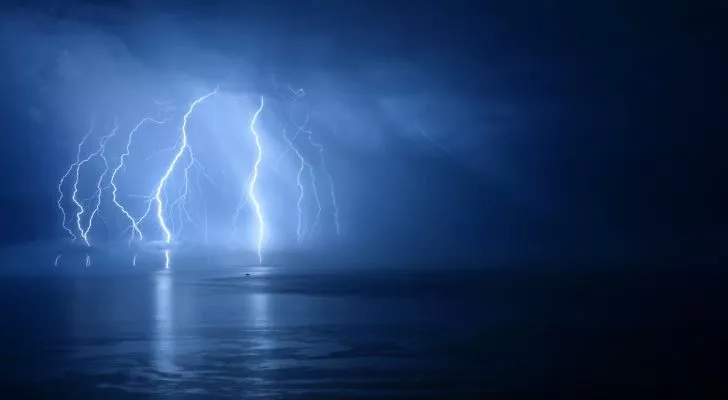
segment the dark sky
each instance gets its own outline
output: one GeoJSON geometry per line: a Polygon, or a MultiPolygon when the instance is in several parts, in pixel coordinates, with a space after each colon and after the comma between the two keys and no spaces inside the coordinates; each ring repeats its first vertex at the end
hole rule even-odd
{"type": "MultiPolygon", "coordinates": [[[[180,93],[177,102],[190,101],[178,82],[194,81],[196,85],[222,85],[226,90],[271,95],[273,80],[304,88],[326,145],[347,232],[341,241],[359,251],[453,257],[476,261],[507,255],[541,254],[601,257],[624,250],[647,252],[664,243],[681,244],[697,238],[725,238],[724,186],[725,102],[726,75],[719,43],[728,11],[721,1],[260,1],[208,1],[114,2],[92,1],[4,2],[0,43],[0,83],[2,90],[1,202],[0,229],[4,243],[61,237],[55,205],[55,185],[70,161],[89,105],[106,110],[129,109],[136,100],[152,101],[158,93],[180,93]],[[416,131],[414,123],[426,130],[437,146],[416,131]]],[[[334,243],[321,238],[322,247],[334,243]]]]}

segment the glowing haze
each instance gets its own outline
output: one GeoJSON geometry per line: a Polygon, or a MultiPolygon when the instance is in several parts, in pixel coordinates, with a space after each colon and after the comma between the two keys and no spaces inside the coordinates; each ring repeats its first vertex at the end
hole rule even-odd
{"type": "MultiPolygon", "coordinates": [[[[183,107],[174,107],[183,112],[176,122],[167,102],[154,102],[166,119],[158,120],[148,115],[141,115],[138,121],[130,121],[123,140],[115,140],[122,128],[116,119],[111,133],[97,133],[93,127],[79,140],[75,157],[59,180],[57,204],[61,217],[61,226],[71,242],[79,242],[88,247],[128,236],[130,245],[162,245],[165,267],[170,268],[172,248],[181,243],[198,243],[214,237],[217,243],[224,243],[231,247],[255,252],[258,263],[263,263],[266,242],[286,242],[285,237],[295,236],[297,243],[302,243],[303,200],[310,196],[316,203],[307,231],[324,229],[318,224],[323,211],[316,187],[315,178],[319,174],[328,181],[331,198],[335,199],[333,179],[322,159],[324,147],[313,139],[313,132],[306,130],[308,148],[289,139],[284,129],[288,125],[295,126],[294,122],[265,117],[266,99],[260,95],[257,108],[249,99],[227,95],[218,87],[188,101],[183,107]],[[234,225],[218,224],[215,219],[225,212],[217,196],[205,199],[204,194],[216,188],[223,191],[232,199],[242,192],[238,204],[228,210],[234,225]],[[271,173],[273,156],[283,160],[290,149],[293,161],[300,162],[300,167],[287,170],[291,176],[271,173]],[[295,223],[288,232],[268,228],[267,217],[276,213],[290,216],[295,223]],[[267,199],[289,195],[289,211],[267,206],[267,199]],[[123,180],[127,170],[138,165],[144,170],[145,179],[123,180]],[[303,166],[309,168],[311,180],[307,186],[300,180],[303,166]],[[94,223],[95,216],[104,217],[105,235],[94,223]],[[221,136],[214,135],[221,125],[231,131],[221,136]],[[88,149],[87,142],[98,140],[97,148],[88,149]],[[311,157],[321,160],[318,168],[312,167],[311,157]],[[250,172],[245,179],[234,179],[246,170],[250,172]],[[76,224],[67,223],[69,213],[75,216],[76,224]],[[91,194],[83,194],[89,187],[89,182],[93,182],[91,194]],[[220,139],[229,141],[212,145],[208,143],[220,139]],[[227,174],[230,165],[234,165],[232,177],[227,174]],[[277,190],[283,185],[292,185],[288,190],[277,190]],[[207,171],[206,163],[216,167],[207,171]],[[88,166],[99,159],[94,169],[88,166]],[[152,193],[146,196],[137,196],[141,193],[152,193]],[[242,224],[252,229],[240,229],[242,224]]],[[[333,200],[329,208],[332,235],[339,235],[338,206],[333,200]]],[[[286,107],[285,102],[279,102],[279,107],[286,107]]]]}

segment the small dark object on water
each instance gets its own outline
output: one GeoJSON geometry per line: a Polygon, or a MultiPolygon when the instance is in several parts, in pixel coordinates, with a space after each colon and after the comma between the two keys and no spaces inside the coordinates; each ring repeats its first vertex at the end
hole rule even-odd
{"type": "Polygon", "coordinates": [[[250,276],[250,273],[245,273],[245,276],[250,276]]]}

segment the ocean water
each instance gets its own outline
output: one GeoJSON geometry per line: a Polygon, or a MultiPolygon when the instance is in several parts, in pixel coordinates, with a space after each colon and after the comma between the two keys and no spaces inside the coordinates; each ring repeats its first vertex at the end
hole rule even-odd
{"type": "Polygon", "coordinates": [[[178,260],[165,270],[155,257],[140,259],[134,267],[127,256],[122,263],[111,258],[86,265],[84,254],[65,254],[55,267],[53,254],[39,252],[34,256],[5,255],[7,273],[0,275],[0,317],[4,324],[0,336],[0,397],[113,399],[160,398],[260,398],[273,399],[474,398],[567,393],[614,395],[682,390],[693,394],[719,381],[719,354],[713,349],[719,344],[724,320],[720,305],[725,299],[722,268],[636,267],[632,266],[548,268],[479,268],[395,266],[326,265],[288,263],[265,266],[210,262],[202,257],[178,260]]]}

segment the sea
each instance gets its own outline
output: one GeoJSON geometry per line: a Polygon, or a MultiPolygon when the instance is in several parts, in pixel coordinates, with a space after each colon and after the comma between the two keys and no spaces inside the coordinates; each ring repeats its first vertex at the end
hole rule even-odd
{"type": "Polygon", "coordinates": [[[211,254],[174,258],[167,269],[161,254],[88,255],[78,251],[61,253],[26,248],[0,251],[0,398],[150,399],[415,399],[548,398],[567,394],[585,398],[629,398],[665,393],[698,396],[722,385],[721,365],[725,366],[720,348],[725,334],[726,275],[721,265],[680,265],[640,263],[545,265],[408,265],[296,261],[295,257],[276,264],[224,261],[211,254]]]}

